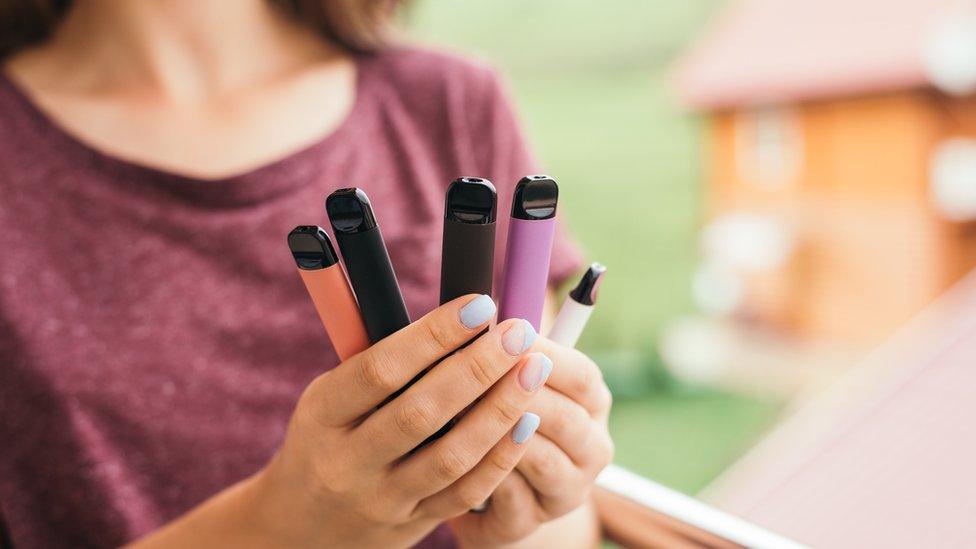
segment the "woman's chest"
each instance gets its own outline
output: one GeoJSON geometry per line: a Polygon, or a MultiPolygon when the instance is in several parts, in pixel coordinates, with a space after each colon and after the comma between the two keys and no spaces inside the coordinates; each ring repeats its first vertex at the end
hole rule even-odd
{"type": "Polygon", "coordinates": [[[10,329],[0,336],[3,363],[11,364],[9,389],[30,385],[47,400],[69,399],[82,409],[120,415],[149,424],[161,414],[184,414],[188,422],[223,408],[230,416],[291,407],[306,384],[337,361],[298,275],[284,237],[297,224],[328,225],[323,208],[324,197],[335,188],[352,184],[368,190],[412,319],[437,306],[441,231],[440,190],[418,180],[407,168],[360,160],[347,163],[342,171],[310,171],[307,185],[266,203],[203,211],[180,200],[133,206],[132,196],[106,198],[102,181],[102,200],[56,193],[35,197],[37,209],[3,211],[5,258],[0,264],[0,321],[10,329]],[[35,230],[52,217],[58,220],[53,230],[35,230]]]}

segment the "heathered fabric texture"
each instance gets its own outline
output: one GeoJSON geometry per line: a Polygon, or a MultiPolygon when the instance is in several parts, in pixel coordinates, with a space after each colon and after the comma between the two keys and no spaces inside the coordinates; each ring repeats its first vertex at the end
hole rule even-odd
{"type": "MultiPolygon", "coordinates": [[[[535,167],[494,73],[486,67],[437,53],[398,48],[360,60],[356,103],[337,131],[316,144],[259,169],[217,181],[190,178],[121,160],[97,151],[66,133],[6,77],[0,77],[0,449],[0,509],[13,543],[21,547],[112,547],[151,531],[262,467],[282,441],[286,423],[304,386],[337,362],[285,245],[285,234],[297,224],[325,224],[323,198],[338,187],[361,186],[372,198],[412,319],[437,306],[443,199],[448,182],[462,174],[488,177],[499,187],[499,262],[503,251],[513,184],[535,167]]],[[[566,278],[578,265],[578,253],[562,234],[557,240],[552,265],[552,278],[566,278]]],[[[430,547],[451,546],[450,534],[442,527],[423,543],[430,547]]]]}

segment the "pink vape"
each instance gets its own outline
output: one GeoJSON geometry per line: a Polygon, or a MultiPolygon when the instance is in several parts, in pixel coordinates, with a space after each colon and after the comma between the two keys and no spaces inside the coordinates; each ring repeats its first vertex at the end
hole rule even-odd
{"type": "Polygon", "coordinates": [[[521,318],[529,322],[539,332],[547,288],[550,258],[555,229],[555,219],[558,196],[558,186],[551,177],[544,175],[532,175],[521,178],[515,189],[508,235],[498,319],[521,318]]]}

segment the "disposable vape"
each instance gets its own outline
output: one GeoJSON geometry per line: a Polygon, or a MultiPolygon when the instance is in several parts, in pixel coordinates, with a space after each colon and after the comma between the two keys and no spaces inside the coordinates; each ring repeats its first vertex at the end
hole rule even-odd
{"type": "Polygon", "coordinates": [[[366,193],[359,188],[347,188],[335,191],[326,198],[326,209],[354,291],[359,303],[359,307],[370,342],[374,343],[408,325],[410,321],[382,235],[366,193]]]}
{"type": "Polygon", "coordinates": [[[585,327],[594,308],[599,288],[606,273],[606,267],[598,263],[592,263],[583,275],[579,283],[569,294],[558,313],[548,336],[550,340],[571,348],[575,346],[585,327]]]}
{"type": "Polygon", "coordinates": [[[495,188],[488,179],[464,177],[451,182],[446,194],[442,249],[440,292],[441,304],[466,294],[491,294],[492,284],[497,196],[495,188]]]}
{"type": "Polygon", "coordinates": [[[558,186],[551,177],[544,175],[525,176],[518,182],[514,193],[507,245],[498,319],[521,318],[529,321],[538,332],[540,326],[546,293],[551,250],[554,236],[556,209],[558,198],[558,186]]]}
{"type": "Polygon", "coordinates": [[[340,359],[344,360],[367,348],[369,342],[357,304],[327,233],[319,226],[298,226],[288,234],[287,242],[298,267],[299,272],[326,331],[340,359]]]}

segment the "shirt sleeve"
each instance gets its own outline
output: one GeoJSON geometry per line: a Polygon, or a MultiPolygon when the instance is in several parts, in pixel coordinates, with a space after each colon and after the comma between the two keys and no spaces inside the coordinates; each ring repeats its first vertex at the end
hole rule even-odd
{"type": "MultiPolygon", "coordinates": [[[[495,71],[485,68],[482,74],[479,97],[476,101],[478,108],[472,109],[470,123],[472,140],[471,149],[479,173],[465,174],[490,178],[498,192],[498,233],[496,239],[495,263],[497,280],[503,263],[511,203],[515,185],[523,176],[541,172],[528,144],[502,80],[495,71]]],[[[557,211],[557,223],[550,264],[549,279],[550,285],[557,286],[575,274],[582,266],[584,259],[583,253],[567,226],[564,212],[557,211]]],[[[555,179],[559,183],[559,174],[551,174],[555,179]]]]}

